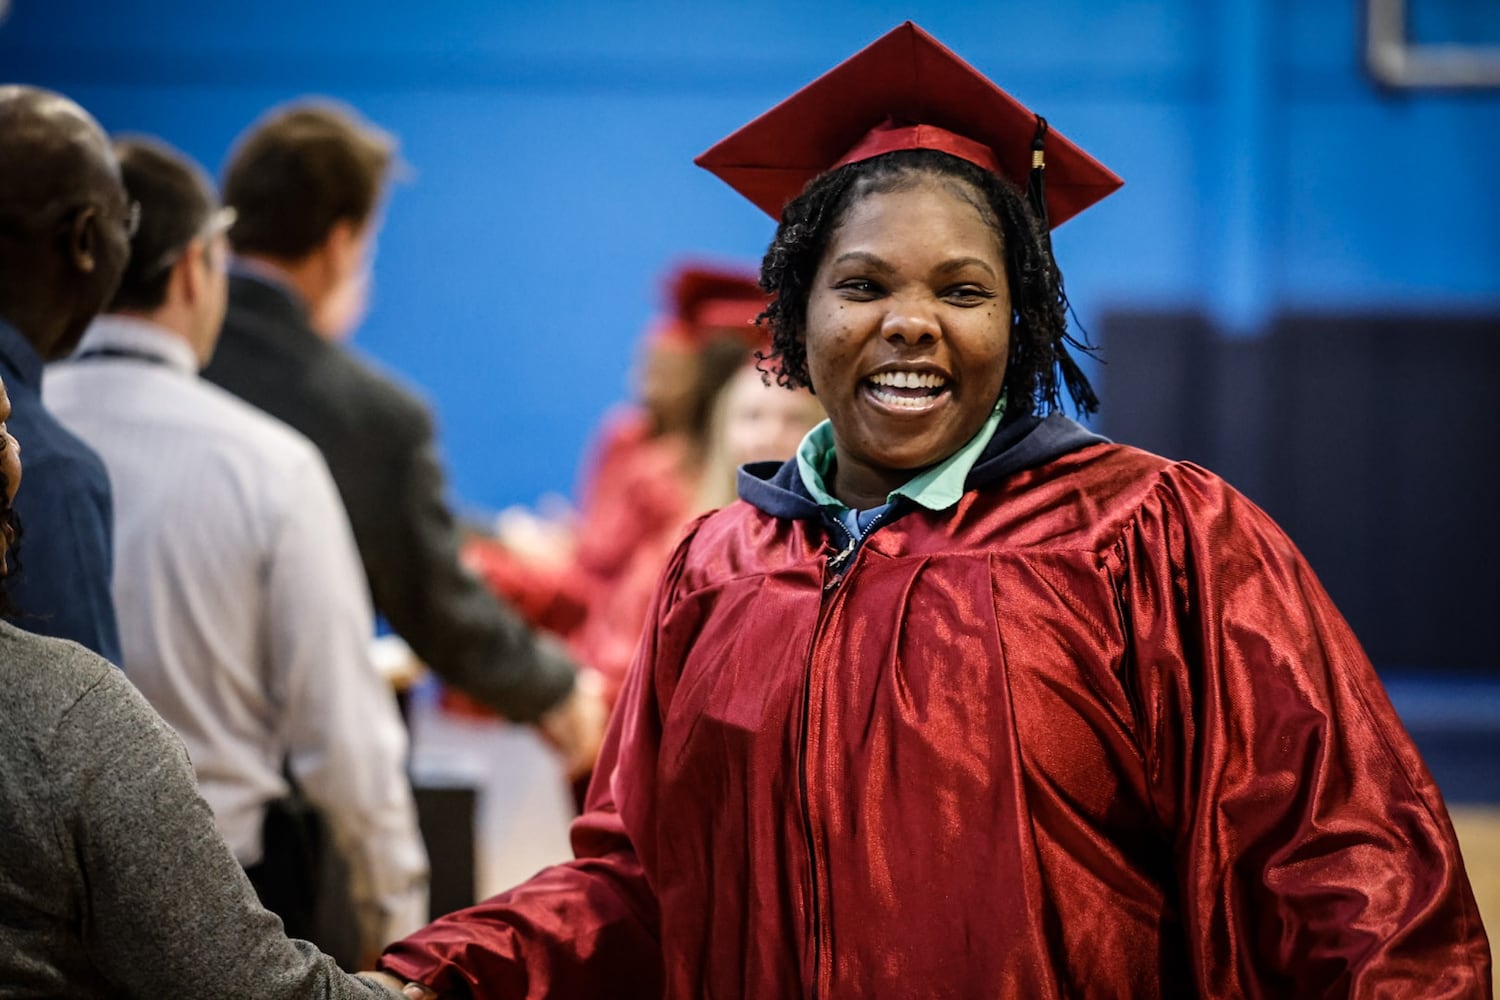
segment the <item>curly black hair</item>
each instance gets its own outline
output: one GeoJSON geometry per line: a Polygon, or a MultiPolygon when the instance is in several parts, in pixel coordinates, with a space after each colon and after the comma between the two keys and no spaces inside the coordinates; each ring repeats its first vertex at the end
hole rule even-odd
{"type": "Polygon", "coordinates": [[[924,175],[959,181],[979,195],[975,203],[1001,237],[1013,310],[1013,326],[1003,390],[1010,403],[1006,418],[1060,409],[1063,386],[1080,414],[1096,413],[1099,399],[1067,348],[1090,352],[1095,348],[1069,335],[1067,325],[1068,304],[1048,236],[1021,193],[1007,180],[970,162],[932,149],[900,150],[840,167],[817,177],[785,208],[774,238],[762,261],[760,284],[774,299],[760,320],[770,323],[772,350],[759,356],[782,387],[810,386],[805,347],[805,325],[811,287],[828,244],[854,202],[869,194],[891,192],[913,184],[924,175]]]}

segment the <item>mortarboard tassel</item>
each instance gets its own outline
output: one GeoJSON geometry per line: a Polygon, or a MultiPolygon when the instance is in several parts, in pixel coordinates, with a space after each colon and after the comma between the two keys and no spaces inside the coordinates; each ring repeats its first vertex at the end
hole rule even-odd
{"type": "Polygon", "coordinates": [[[1031,146],[1031,166],[1028,179],[1027,194],[1031,207],[1039,222],[1043,233],[1048,233],[1050,229],[1045,194],[1045,142],[1049,124],[1044,117],[1036,115],[1036,128],[1031,146]]]}
{"type": "MultiPolygon", "coordinates": [[[[1039,225],[1042,244],[1058,285],[1059,307],[1071,312],[1053,256],[1045,187],[1045,144],[1049,127],[1045,118],[1037,114],[1035,131],[1031,147],[1031,164],[1027,186],[1027,199],[1039,225]]],[[[1081,340],[1068,333],[1063,333],[1063,341],[1055,346],[1055,361],[1060,371],[1066,388],[1080,410],[1085,413],[1093,413],[1098,409],[1099,402],[1081,369],[1067,349],[1069,345],[1085,353],[1092,353],[1095,349],[1086,336],[1081,340]]],[[[1054,397],[1050,402],[1055,406],[1061,401],[1054,397]]]]}

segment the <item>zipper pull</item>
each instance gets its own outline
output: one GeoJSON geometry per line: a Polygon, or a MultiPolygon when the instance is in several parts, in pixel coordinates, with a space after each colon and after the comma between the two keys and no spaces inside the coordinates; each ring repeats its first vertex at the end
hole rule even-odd
{"type": "Polygon", "coordinates": [[[842,567],[848,560],[855,550],[858,544],[858,540],[851,536],[845,548],[833,556],[827,563],[827,568],[831,574],[825,583],[823,589],[825,593],[835,588],[842,579],[842,567]]]}

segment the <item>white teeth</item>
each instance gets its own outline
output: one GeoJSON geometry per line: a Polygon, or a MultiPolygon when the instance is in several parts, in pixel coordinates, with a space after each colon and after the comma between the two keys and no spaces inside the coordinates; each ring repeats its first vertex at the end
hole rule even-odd
{"type": "Polygon", "coordinates": [[[877,387],[870,387],[871,395],[884,404],[897,408],[920,409],[930,407],[938,397],[928,396],[911,397],[898,395],[884,391],[877,387]]]}
{"type": "Polygon", "coordinates": [[[872,375],[869,380],[872,384],[900,388],[914,389],[919,388],[939,388],[947,382],[942,376],[932,373],[921,373],[904,370],[895,370],[872,375]]]}

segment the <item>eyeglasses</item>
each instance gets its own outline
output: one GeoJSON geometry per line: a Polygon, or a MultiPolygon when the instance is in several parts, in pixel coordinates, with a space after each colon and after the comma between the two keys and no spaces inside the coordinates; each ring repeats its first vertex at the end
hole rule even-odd
{"type": "Polygon", "coordinates": [[[141,215],[141,206],[139,202],[133,200],[127,203],[125,216],[123,222],[127,240],[133,239],[139,230],[141,215]]]}
{"type": "MultiPolygon", "coordinates": [[[[175,265],[193,242],[200,240],[210,242],[227,232],[238,218],[235,208],[224,206],[212,213],[202,227],[189,239],[167,251],[148,269],[141,272],[143,279],[153,277],[175,265]]],[[[139,203],[131,203],[134,208],[139,209],[139,203]]]]}

